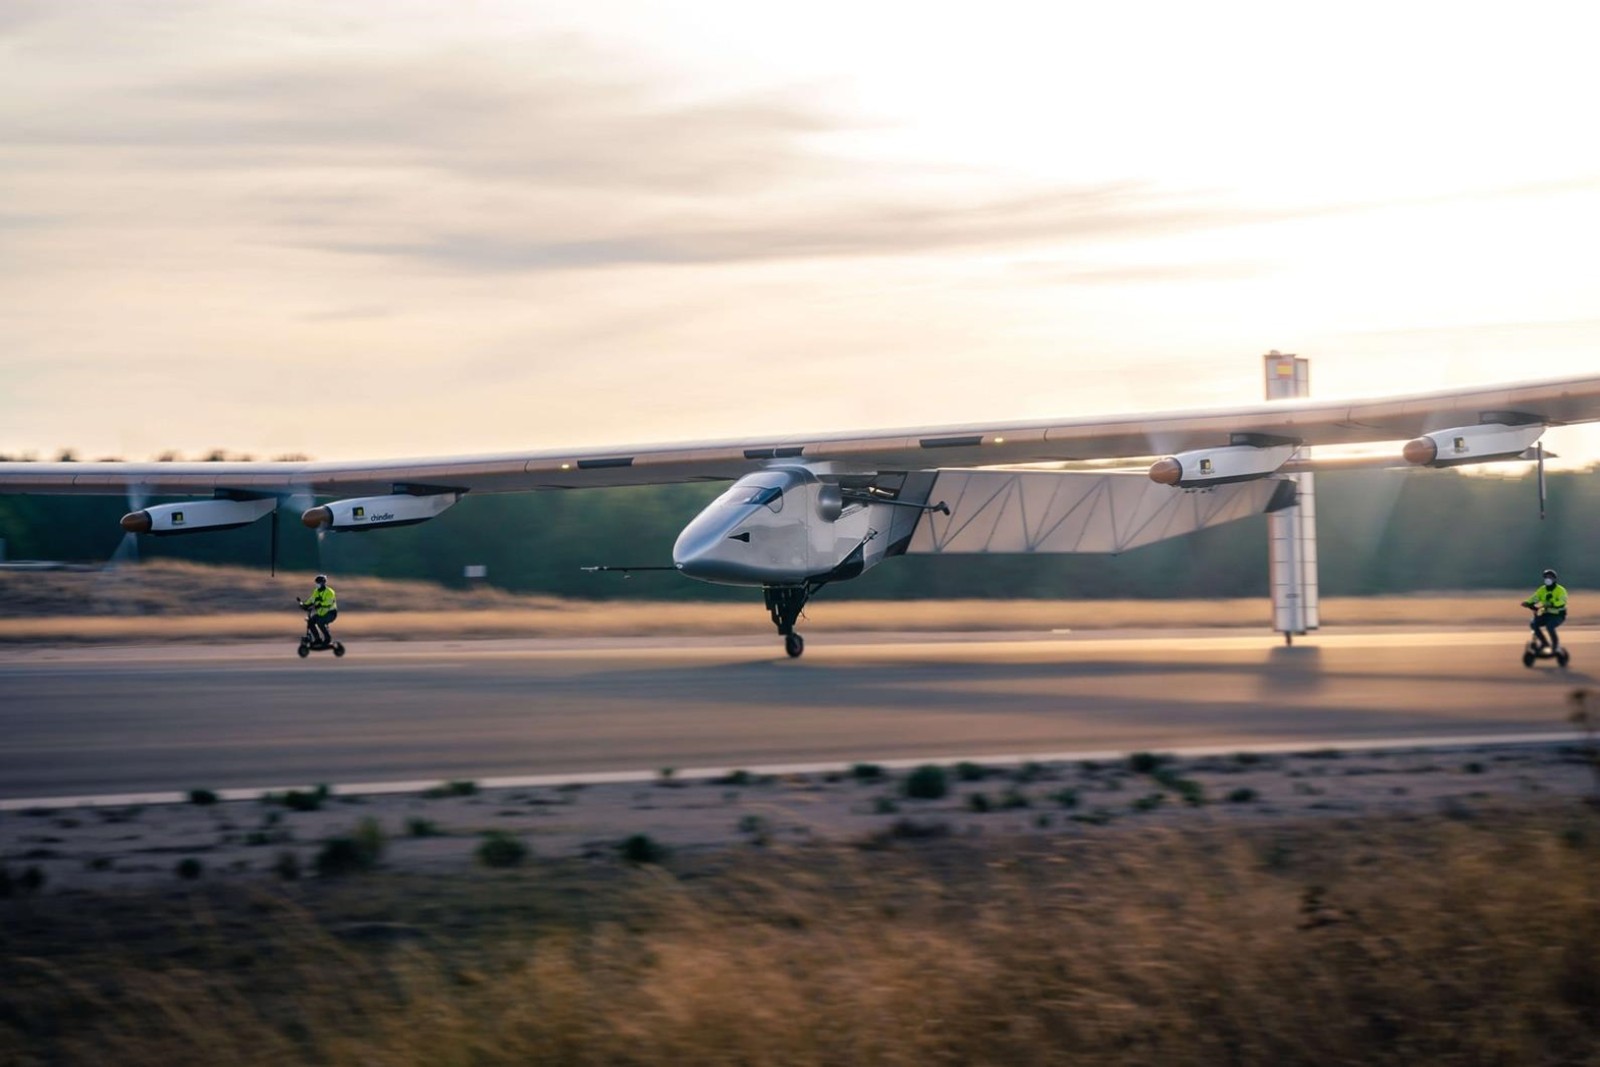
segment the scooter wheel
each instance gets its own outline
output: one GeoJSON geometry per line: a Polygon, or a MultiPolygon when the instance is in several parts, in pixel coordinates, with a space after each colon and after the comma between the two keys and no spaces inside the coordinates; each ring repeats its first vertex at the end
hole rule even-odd
{"type": "Polygon", "coordinates": [[[345,654],[345,647],[340,643],[334,643],[332,650],[336,657],[343,657],[345,654]]]}
{"type": "Polygon", "coordinates": [[[309,656],[310,648],[302,642],[297,649],[297,653],[300,658],[305,658],[309,656]]]}
{"type": "Polygon", "coordinates": [[[1570,659],[1570,655],[1568,651],[1563,648],[1556,653],[1556,659],[1559,667],[1563,668],[1567,667],[1570,659]]]}

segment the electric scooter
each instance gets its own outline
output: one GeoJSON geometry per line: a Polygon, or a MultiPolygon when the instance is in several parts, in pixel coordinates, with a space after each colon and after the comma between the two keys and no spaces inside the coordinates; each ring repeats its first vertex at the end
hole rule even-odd
{"type": "Polygon", "coordinates": [[[296,602],[306,613],[306,630],[299,643],[297,653],[301,658],[305,658],[313,651],[331,650],[336,657],[343,657],[346,650],[344,645],[339,641],[323,642],[311,621],[316,617],[314,610],[307,610],[307,605],[298,598],[296,602]]]}
{"type": "MultiPolygon", "coordinates": [[[[1532,668],[1538,659],[1554,659],[1560,668],[1567,668],[1570,655],[1565,645],[1553,650],[1543,630],[1534,630],[1523,651],[1522,660],[1525,667],[1532,668]]],[[[1530,606],[1530,610],[1537,616],[1542,610],[1536,606],[1530,606]]]]}

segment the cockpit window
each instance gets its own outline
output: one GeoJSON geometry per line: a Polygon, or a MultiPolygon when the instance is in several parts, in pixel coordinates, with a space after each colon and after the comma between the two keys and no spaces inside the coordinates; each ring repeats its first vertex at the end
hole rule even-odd
{"type": "Polygon", "coordinates": [[[720,502],[726,505],[764,505],[774,512],[778,512],[782,510],[783,493],[781,487],[776,487],[737,485],[725,493],[720,502]]]}

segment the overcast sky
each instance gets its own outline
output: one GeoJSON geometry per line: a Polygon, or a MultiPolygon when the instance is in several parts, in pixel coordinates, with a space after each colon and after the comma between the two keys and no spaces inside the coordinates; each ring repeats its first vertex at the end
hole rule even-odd
{"type": "MultiPolygon", "coordinates": [[[[304,452],[322,458],[468,452],[1101,413],[1257,401],[1268,348],[1310,356],[1315,396],[1392,392],[1600,371],[1600,81],[1587,5],[1123,3],[583,2],[181,2],[0,0],[0,451],[148,457],[162,451],[304,452]]],[[[1600,458],[1594,434],[1553,433],[1564,454],[1600,458]]]]}

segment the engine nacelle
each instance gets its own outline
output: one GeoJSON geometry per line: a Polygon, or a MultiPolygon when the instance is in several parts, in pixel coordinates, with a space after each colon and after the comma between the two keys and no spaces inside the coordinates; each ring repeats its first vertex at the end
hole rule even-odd
{"type": "Polygon", "coordinates": [[[1183,488],[1204,487],[1258,479],[1272,475],[1291,457],[1299,446],[1293,443],[1268,445],[1230,445],[1208,450],[1196,450],[1160,459],[1150,467],[1149,476],[1154,482],[1183,488]]]}
{"type": "Polygon", "coordinates": [[[308,509],[302,515],[302,523],[311,529],[326,529],[343,532],[414,525],[436,517],[457,502],[462,494],[457,492],[421,494],[398,494],[341,500],[308,509]]]}
{"type": "Polygon", "coordinates": [[[1403,449],[1404,459],[1415,466],[1444,467],[1518,457],[1539,440],[1546,428],[1543,424],[1509,425],[1498,423],[1487,423],[1478,425],[1440,430],[1408,442],[1403,449]]]}
{"type": "Polygon", "coordinates": [[[150,534],[158,536],[217,531],[239,528],[252,524],[273,511],[277,503],[276,498],[260,499],[214,499],[152,506],[123,516],[119,523],[127,532],[150,534]]]}

